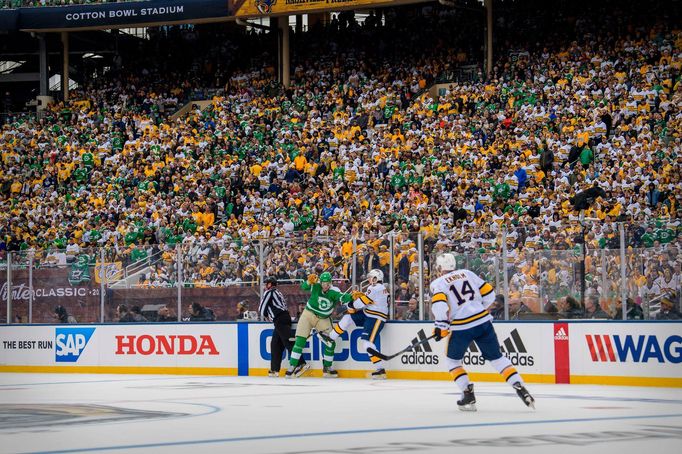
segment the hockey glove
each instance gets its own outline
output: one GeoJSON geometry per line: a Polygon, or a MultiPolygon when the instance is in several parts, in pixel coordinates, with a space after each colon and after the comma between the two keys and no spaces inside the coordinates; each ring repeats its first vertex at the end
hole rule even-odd
{"type": "Polygon", "coordinates": [[[357,311],[357,310],[354,304],[355,300],[353,300],[347,303],[347,313],[352,314],[356,313],[357,311]]]}
{"type": "Polygon", "coordinates": [[[352,297],[354,301],[361,298],[362,297],[366,295],[363,292],[359,291],[353,291],[351,294],[352,297]]]}
{"type": "Polygon", "coordinates": [[[307,280],[308,284],[312,285],[318,282],[319,278],[318,279],[318,275],[313,273],[313,274],[308,275],[307,280]]]}
{"type": "Polygon", "coordinates": [[[439,341],[449,335],[449,323],[446,321],[436,321],[434,325],[433,335],[435,340],[439,341]]]}

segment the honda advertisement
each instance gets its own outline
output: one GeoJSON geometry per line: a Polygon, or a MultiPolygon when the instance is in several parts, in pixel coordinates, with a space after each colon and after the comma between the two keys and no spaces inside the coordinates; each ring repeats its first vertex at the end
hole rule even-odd
{"type": "Polygon", "coordinates": [[[111,372],[115,373],[117,367],[166,368],[172,374],[172,368],[210,368],[227,373],[234,369],[236,374],[238,351],[236,326],[228,324],[137,325],[106,325],[8,326],[0,327],[0,366],[82,366],[112,368],[111,372]]]}

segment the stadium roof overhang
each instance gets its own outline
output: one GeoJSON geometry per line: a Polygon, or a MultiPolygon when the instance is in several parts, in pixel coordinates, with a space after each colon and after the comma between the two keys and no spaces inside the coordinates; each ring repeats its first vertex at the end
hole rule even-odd
{"type": "Polygon", "coordinates": [[[182,24],[188,23],[197,24],[224,22],[242,19],[349,10],[357,10],[429,2],[435,0],[287,0],[266,0],[155,0],[145,1],[52,7],[21,8],[12,10],[0,10],[0,30],[19,30],[29,32],[51,32],[97,30],[182,24]]]}

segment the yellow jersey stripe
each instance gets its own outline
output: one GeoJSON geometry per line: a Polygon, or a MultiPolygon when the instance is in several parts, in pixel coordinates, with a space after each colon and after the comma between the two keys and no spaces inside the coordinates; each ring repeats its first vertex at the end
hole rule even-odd
{"type": "Polygon", "coordinates": [[[333,327],[333,328],[337,334],[343,334],[344,331],[342,330],[338,324],[334,324],[333,327]]]}
{"type": "Polygon", "coordinates": [[[447,297],[444,292],[440,292],[435,294],[432,296],[432,302],[441,302],[439,301],[447,302],[447,297]]]}
{"type": "Polygon", "coordinates": [[[378,318],[375,322],[372,332],[369,338],[369,342],[374,344],[374,340],[378,331],[378,330],[383,322],[380,320],[378,318]]]}
{"type": "Polygon", "coordinates": [[[487,310],[483,310],[483,311],[479,313],[465,319],[458,319],[451,321],[451,325],[461,325],[469,323],[478,320],[490,314],[487,310]]]}
{"type": "Polygon", "coordinates": [[[378,316],[385,320],[388,318],[387,315],[381,312],[375,311],[365,308],[364,311],[365,313],[378,316]]]}
{"type": "Polygon", "coordinates": [[[493,287],[488,283],[486,282],[481,286],[479,290],[480,290],[481,296],[485,296],[489,294],[493,291],[493,287]]]}
{"type": "Polygon", "coordinates": [[[360,298],[360,299],[364,304],[369,306],[370,305],[374,304],[374,301],[370,298],[367,296],[363,294],[360,298]]]}

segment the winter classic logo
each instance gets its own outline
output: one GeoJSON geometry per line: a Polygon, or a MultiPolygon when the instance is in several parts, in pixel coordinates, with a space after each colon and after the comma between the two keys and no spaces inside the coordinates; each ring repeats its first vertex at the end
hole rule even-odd
{"type": "MultiPolygon", "coordinates": [[[[432,348],[429,341],[427,341],[414,348],[411,353],[406,353],[401,356],[401,364],[426,365],[435,365],[439,364],[439,358],[437,354],[432,353],[432,348]]],[[[419,330],[416,337],[410,342],[414,345],[428,338],[423,330],[419,330]]]]}
{"type": "MultiPolygon", "coordinates": [[[[507,357],[514,366],[534,366],[534,358],[527,350],[517,329],[514,329],[506,339],[500,345],[501,352],[507,357]]],[[[465,354],[463,360],[463,365],[485,365],[485,360],[475,342],[472,342],[465,354]]]]}
{"type": "Polygon", "coordinates": [[[96,328],[56,328],[55,335],[55,362],[77,362],[81,354],[86,347],[96,328]]]}

